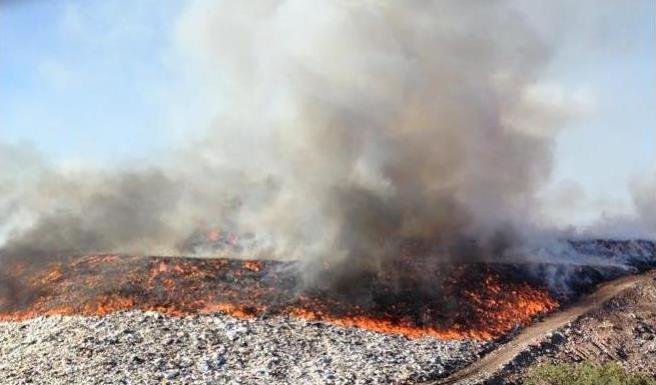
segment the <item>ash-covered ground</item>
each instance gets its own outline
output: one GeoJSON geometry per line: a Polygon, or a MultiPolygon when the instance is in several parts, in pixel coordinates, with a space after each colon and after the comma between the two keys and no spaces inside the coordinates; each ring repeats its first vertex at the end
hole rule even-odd
{"type": "Polygon", "coordinates": [[[412,383],[440,376],[452,371],[458,365],[475,360],[486,344],[472,341],[441,341],[429,338],[414,340],[351,328],[343,328],[321,323],[278,317],[243,320],[220,314],[184,317],[170,317],[151,312],[130,311],[111,314],[105,317],[55,316],[0,324],[0,377],[4,384],[289,384],[395,384],[412,383]]]}

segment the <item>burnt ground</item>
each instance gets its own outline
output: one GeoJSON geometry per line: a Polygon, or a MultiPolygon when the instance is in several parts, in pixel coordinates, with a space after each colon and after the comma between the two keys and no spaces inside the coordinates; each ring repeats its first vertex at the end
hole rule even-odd
{"type": "MultiPolygon", "coordinates": [[[[463,385],[486,384],[494,385],[521,384],[523,379],[532,368],[545,363],[585,362],[600,363],[611,361],[621,363],[630,371],[655,375],[654,338],[656,327],[656,273],[653,269],[656,261],[656,248],[654,243],[649,241],[630,241],[595,240],[569,242],[581,256],[601,257],[605,260],[621,263],[635,273],[644,272],[637,275],[607,274],[600,269],[601,279],[595,273],[591,275],[586,268],[578,273],[565,275],[581,283],[587,281],[582,288],[581,296],[570,297],[564,307],[532,325],[501,340],[496,347],[474,363],[464,366],[449,376],[429,383],[433,385],[440,384],[456,384],[463,385]],[[606,283],[593,285],[593,281],[606,283]]],[[[541,268],[540,273],[549,272],[541,268]]]]}
{"type": "Polygon", "coordinates": [[[413,274],[417,266],[400,265],[397,270],[403,272],[393,279],[382,276],[358,276],[347,290],[339,291],[330,286],[302,287],[297,264],[272,261],[249,261],[221,258],[138,257],[115,255],[73,257],[34,268],[6,264],[0,274],[0,321],[23,320],[42,315],[105,315],[115,311],[132,309],[151,310],[172,315],[191,315],[222,311],[235,316],[265,316],[285,315],[413,337],[430,336],[440,338],[489,340],[506,334],[519,326],[527,325],[536,317],[556,308],[558,303],[541,283],[531,280],[524,265],[470,263],[458,265],[442,265],[431,273],[413,274]]]}

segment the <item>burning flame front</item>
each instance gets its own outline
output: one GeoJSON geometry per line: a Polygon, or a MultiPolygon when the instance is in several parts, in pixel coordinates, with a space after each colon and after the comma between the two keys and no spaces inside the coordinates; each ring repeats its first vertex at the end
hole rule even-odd
{"type": "Polygon", "coordinates": [[[439,281],[439,290],[429,293],[372,284],[368,294],[343,293],[326,288],[299,288],[299,281],[293,273],[293,264],[270,261],[150,257],[146,258],[111,255],[73,257],[38,268],[17,261],[4,274],[0,297],[0,320],[11,321],[47,315],[102,315],[117,311],[133,309],[155,311],[174,316],[223,312],[239,317],[254,317],[264,315],[279,315],[326,322],[347,327],[356,327],[379,332],[404,335],[410,338],[431,337],[443,339],[469,338],[487,340],[499,337],[519,326],[528,324],[534,317],[556,309],[560,305],[546,290],[511,276],[491,265],[467,264],[445,268],[444,275],[435,279],[439,281]]]}

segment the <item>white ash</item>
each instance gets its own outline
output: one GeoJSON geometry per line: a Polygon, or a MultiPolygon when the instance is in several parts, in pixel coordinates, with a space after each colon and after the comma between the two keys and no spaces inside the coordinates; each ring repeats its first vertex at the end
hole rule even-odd
{"type": "Polygon", "coordinates": [[[0,375],[3,384],[298,384],[399,384],[417,382],[442,376],[475,359],[489,344],[472,341],[444,341],[428,338],[414,340],[353,328],[344,328],[322,323],[277,317],[243,320],[220,314],[184,317],[170,317],[151,312],[130,311],[112,314],[104,317],[62,316],[41,317],[21,322],[0,323],[0,375]]]}

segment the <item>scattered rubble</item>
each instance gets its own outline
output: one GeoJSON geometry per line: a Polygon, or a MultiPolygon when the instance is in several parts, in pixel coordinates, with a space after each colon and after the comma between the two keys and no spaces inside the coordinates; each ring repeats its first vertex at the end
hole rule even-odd
{"type": "Polygon", "coordinates": [[[221,314],[180,317],[171,317],[152,312],[129,311],[116,313],[101,317],[63,316],[38,317],[30,320],[0,324],[0,376],[5,384],[235,384],[392,384],[415,383],[445,375],[460,365],[473,361],[488,344],[472,341],[442,341],[428,338],[415,340],[357,329],[281,317],[259,318],[242,320],[221,314]]]}

